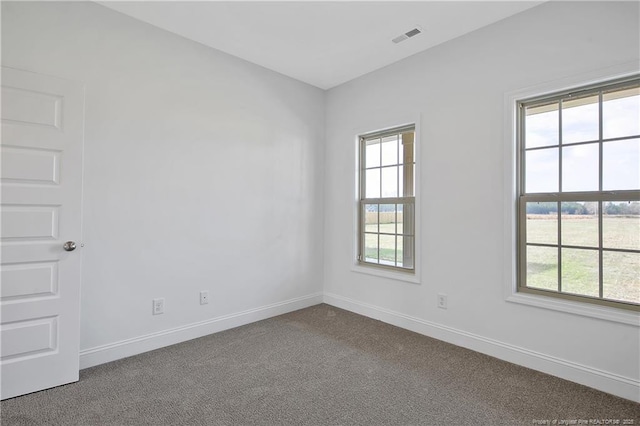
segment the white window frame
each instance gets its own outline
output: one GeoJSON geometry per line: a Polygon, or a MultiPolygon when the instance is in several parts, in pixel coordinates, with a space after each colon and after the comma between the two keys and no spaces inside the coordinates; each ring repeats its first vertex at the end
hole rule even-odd
{"type": "Polygon", "coordinates": [[[636,61],[571,77],[506,93],[504,97],[504,149],[503,153],[504,165],[504,267],[503,276],[505,296],[506,301],[579,315],[632,325],[640,327],[640,312],[570,300],[519,292],[517,287],[518,281],[517,273],[518,233],[517,206],[518,202],[517,175],[518,171],[517,162],[517,101],[538,96],[550,95],[561,91],[593,85],[638,74],[640,67],[636,61]]]}
{"type": "Polygon", "coordinates": [[[420,199],[420,155],[421,151],[420,142],[420,115],[392,120],[378,120],[388,124],[380,126],[372,125],[367,128],[361,128],[353,132],[354,136],[354,175],[352,245],[352,258],[351,271],[353,272],[417,284],[421,283],[421,241],[420,234],[421,230],[420,221],[421,214],[420,199]],[[361,136],[404,127],[414,126],[414,178],[415,182],[414,221],[414,269],[410,271],[404,271],[399,268],[381,267],[374,265],[364,264],[358,261],[360,230],[359,220],[360,196],[360,174],[361,170],[360,143],[361,136]]]}

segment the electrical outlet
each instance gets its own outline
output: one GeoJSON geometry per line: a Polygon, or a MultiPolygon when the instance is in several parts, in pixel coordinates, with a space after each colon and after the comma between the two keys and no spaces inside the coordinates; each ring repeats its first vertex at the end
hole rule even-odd
{"type": "Polygon", "coordinates": [[[445,294],[439,293],[437,296],[437,304],[439,308],[443,309],[447,309],[447,295],[445,294]]]}
{"type": "Polygon", "coordinates": [[[153,299],[153,309],[152,311],[153,315],[163,314],[164,312],[164,303],[165,299],[163,298],[156,298],[158,299],[153,299]]]}
{"type": "Polygon", "coordinates": [[[200,304],[203,305],[208,304],[209,302],[209,292],[207,291],[201,291],[200,294],[200,304]]]}

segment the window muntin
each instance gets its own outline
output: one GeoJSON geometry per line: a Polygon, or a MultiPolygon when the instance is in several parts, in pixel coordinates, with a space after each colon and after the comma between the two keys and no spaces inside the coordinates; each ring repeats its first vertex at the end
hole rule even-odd
{"type": "Polygon", "coordinates": [[[519,187],[518,218],[518,291],[548,295],[638,310],[640,305],[640,78],[635,77],[563,93],[518,102],[519,187]]]}
{"type": "Polygon", "coordinates": [[[371,265],[409,272],[413,272],[415,264],[415,182],[414,173],[415,165],[414,150],[415,126],[406,126],[400,128],[364,135],[359,138],[360,165],[359,206],[358,221],[359,225],[358,246],[358,262],[362,265],[371,265]]]}

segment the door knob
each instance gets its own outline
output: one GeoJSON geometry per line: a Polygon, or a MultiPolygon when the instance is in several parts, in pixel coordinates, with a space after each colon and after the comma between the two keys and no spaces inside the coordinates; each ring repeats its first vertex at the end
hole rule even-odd
{"type": "Polygon", "coordinates": [[[63,247],[65,251],[72,251],[76,249],[76,243],[73,241],[68,241],[64,243],[63,247]]]}

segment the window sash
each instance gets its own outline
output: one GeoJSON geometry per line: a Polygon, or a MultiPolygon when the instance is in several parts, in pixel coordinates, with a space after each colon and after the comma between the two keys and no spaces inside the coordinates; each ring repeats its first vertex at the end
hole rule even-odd
{"type": "Polygon", "coordinates": [[[576,301],[586,301],[598,304],[632,310],[640,311],[640,304],[622,300],[607,299],[603,297],[604,285],[603,260],[603,254],[607,252],[636,253],[640,254],[640,250],[619,248],[604,248],[602,240],[603,236],[603,219],[604,215],[602,206],[605,202],[626,201],[640,201],[640,191],[621,191],[617,193],[576,193],[557,195],[559,194],[543,194],[527,195],[519,197],[517,210],[518,214],[518,236],[517,273],[518,281],[517,288],[519,292],[559,297],[564,299],[576,301]],[[527,218],[526,205],[530,202],[552,202],[558,204],[557,217],[562,218],[561,203],[572,201],[598,202],[598,247],[592,247],[563,244],[561,234],[561,225],[557,226],[558,238],[556,244],[533,243],[527,242],[527,218]],[[562,249],[569,249],[592,250],[598,252],[598,297],[568,293],[562,291],[562,263],[560,258],[562,249]],[[529,287],[527,283],[527,246],[534,246],[555,248],[559,251],[557,260],[558,276],[558,290],[552,290],[529,287]]]}
{"type": "MultiPolygon", "coordinates": [[[[415,271],[415,197],[403,197],[401,198],[364,199],[359,201],[359,246],[358,259],[359,263],[393,269],[403,271],[415,271]],[[402,265],[411,265],[408,267],[402,266],[381,264],[379,254],[378,257],[378,263],[366,261],[365,253],[365,239],[367,234],[372,234],[393,236],[407,238],[403,239],[403,252],[402,265]],[[366,216],[364,212],[365,206],[369,204],[403,204],[403,229],[401,233],[396,232],[392,233],[378,231],[376,232],[366,232],[366,216]]],[[[396,265],[398,262],[396,246],[396,265]]]]}

